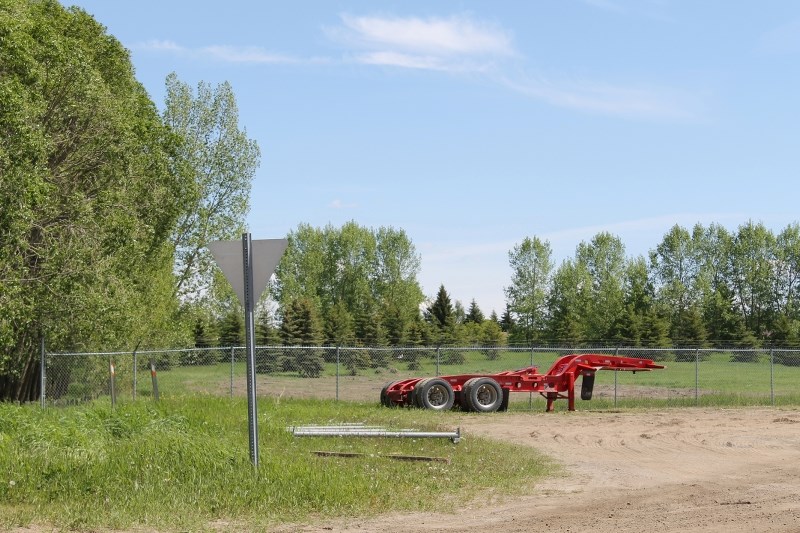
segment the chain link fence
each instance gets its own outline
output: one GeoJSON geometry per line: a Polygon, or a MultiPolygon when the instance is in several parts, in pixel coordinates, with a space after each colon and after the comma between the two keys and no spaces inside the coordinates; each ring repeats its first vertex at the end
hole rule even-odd
{"type": "MultiPolygon", "coordinates": [[[[404,347],[381,348],[339,347],[261,346],[256,348],[255,372],[258,396],[378,402],[380,390],[387,382],[414,377],[464,374],[490,374],[537,365],[543,375],[559,357],[573,353],[598,353],[650,359],[665,365],[667,369],[645,372],[601,371],[597,373],[591,407],[600,409],[634,405],[670,406],[719,405],[800,405],[800,350],[776,349],[649,349],[645,348],[540,346],[536,347],[404,347]]],[[[246,353],[244,347],[205,348],[101,353],[44,353],[44,397],[41,405],[69,405],[105,398],[113,402],[186,395],[246,396],[246,353]]],[[[511,394],[511,409],[543,409],[545,401],[536,394],[511,394]]]]}

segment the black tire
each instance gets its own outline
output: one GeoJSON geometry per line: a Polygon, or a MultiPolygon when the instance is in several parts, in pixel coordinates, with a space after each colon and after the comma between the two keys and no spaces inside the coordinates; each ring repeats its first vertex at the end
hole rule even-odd
{"type": "Polygon", "coordinates": [[[465,383],[463,391],[464,397],[464,402],[468,410],[479,412],[493,412],[498,410],[501,406],[503,402],[503,392],[499,384],[494,379],[487,377],[472,378],[465,383]]]}
{"type": "Polygon", "coordinates": [[[594,382],[595,382],[595,374],[584,374],[582,378],[581,395],[581,400],[591,400],[592,398],[594,382]]]}
{"type": "Polygon", "coordinates": [[[431,378],[420,381],[414,389],[415,400],[418,406],[425,409],[437,410],[442,411],[449,410],[453,407],[455,396],[453,389],[446,380],[439,378],[431,378]]]}
{"type": "Polygon", "coordinates": [[[431,378],[425,378],[427,379],[422,379],[416,384],[414,389],[409,393],[408,402],[410,406],[420,408],[425,408],[420,402],[419,393],[424,385],[431,378]]]}
{"type": "Polygon", "coordinates": [[[389,398],[387,393],[389,388],[396,382],[392,381],[385,384],[382,389],[380,393],[380,401],[383,406],[388,407],[394,407],[396,404],[389,398]]]}

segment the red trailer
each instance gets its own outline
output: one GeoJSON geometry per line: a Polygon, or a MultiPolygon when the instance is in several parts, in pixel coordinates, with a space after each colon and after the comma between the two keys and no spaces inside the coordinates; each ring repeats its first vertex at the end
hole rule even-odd
{"type": "Polygon", "coordinates": [[[546,411],[552,411],[554,401],[560,398],[568,400],[569,411],[575,411],[575,380],[582,375],[581,400],[591,400],[595,375],[598,370],[612,370],[637,372],[664,368],[651,360],[598,354],[574,354],[561,357],[552,366],[546,374],[540,374],[535,366],[513,371],[506,371],[495,374],[470,374],[443,376],[431,378],[413,378],[391,382],[384,386],[380,394],[381,403],[386,406],[415,406],[421,408],[437,410],[447,410],[457,405],[464,411],[489,412],[507,410],[510,392],[537,392],[547,399],[546,411]]]}

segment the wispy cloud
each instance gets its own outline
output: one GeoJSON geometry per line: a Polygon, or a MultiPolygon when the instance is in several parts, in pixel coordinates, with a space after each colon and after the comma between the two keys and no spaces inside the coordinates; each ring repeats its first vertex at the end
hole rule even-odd
{"type": "Polygon", "coordinates": [[[193,48],[186,47],[169,40],[155,40],[133,44],[132,49],[136,50],[161,53],[169,53],[193,58],[219,61],[229,63],[262,64],[296,63],[300,60],[285,55],[273,53],[261,47],[253,46],[212,45],[208,46],[193,48]]]}
{"type": "Polygon", "coordinates": [[[334,199],[329,205],[330,208],[339,210],[340,209],[353,209],[358,207],[358,204],[354,203],[346,203],[339,199],[334,199]]]}
{"type": "MultiPolygon", "coordinates": [[[[341,15],[342,26],[326,29],[328,36],[353,50],[353,58],[361,64],[456,73],[480,74],[490,80],[527,97],[555,106],[583,112],[646,120],[695,121],[702,113],[698,97],[688,92],[639,84],[616,84],[603,81],[570,81],[556,77],[534,77],[524,74],[524,69],[518,62],[515,74],[509,74],[508,59],[524,60],[514,46],[512,32],[496,24],[481,21],[465,15],[456,15],[445,18],[392,17],[341,15]]],[[[618,1],[611,0],[586,0],[590,5],[609,10],[624,10],[618,1]]]]}
{"type": "Polygon", "coordinates": [[[559,107],[594,113],[632,118],[683,121],[696,120],[700,115],[700,104],[696,96],[678,90],[655,87],[615,84],[599,81],[572,81],[537,78],[515,79],[502,77],[500,81],[507,87],[517,92],[559,107]]]}
{"type": "Polygon", "coordinates": [[[500,26],[472,19],[463,15],[439,18],[355,16],[345,14],[341,16],[342,26],[326,29],[328,36],[336,41],[359,50],[355,56],[356,61],[366,64],[444,71],[484,70],[486,62],[494,58],[508,57],[516,55],[512,42],[512,34],[500,26]]]}
{"type": "Polygon", "coordinates": [[[170,40],[165,40],[153,39],[151,40],[135,44],[131,47],[135,50],[162,52],[182,53],[186,51],[185,48],[170,40]]]}

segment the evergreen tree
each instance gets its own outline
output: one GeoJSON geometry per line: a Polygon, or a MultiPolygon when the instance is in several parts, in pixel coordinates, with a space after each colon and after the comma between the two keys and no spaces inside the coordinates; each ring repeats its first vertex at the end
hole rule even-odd
{"type": "Polygon", "coordinates": [[[256,344],[261,345],[275,346],[281,343],[280,331],[277,325],[275,324],[270,312],[268,310],[264,310],[258,314],[255,326],[256,330],[255,335],[256,344]]]}
{"type": "Polygon", "coordinates": [[[305,298],[298,298],[292,302],[284,312],[283,318],[280,329],[280,336],[284,345],[297,346],[320,346],[322,339],[322,330],[319,318],[315,307],[309,299],[305,298]]]}
{"type": "Polygon", "coordinates": [[[707,346],[707,334],[701,311],[697,306],[694,305],[677,314],[670,331],[670,336],[673,346],[685,346],[702,348],[707,346]]]}
{"type": "Polygon", "coordinates": [[[347,346],[353,344],[355,339],[355,323],[352,316],[342,302],[337,302],[329,311],[324,325],[325,335],[327,343],[336,346],[347,346]]]}
{"type": "Polygon", "coordinates": [[[219,326],[219,339],[220,345],[228,347],[233,346],[243,346],[245,343],[245,328],[243,312],[239,309],[234,308],[228,311],[223,317],[219,326]]]}
{"type": "Polygon", "coordinates": [[[323,358],[319,349],[313,347],[321,345],[322,329],[316,309],[312,302],[306,298],[298,298],[290,303],[284,314],[280,330],[282,340],[285,345],[303,347],[307,348],[293,350],[294,358],[289,357],[284,368],[296,370],[304,377],[319,377],[324,366],[323,358]]]}
{"type": "Polygon", "coordinates": [[[485,319],[485,318],[476,301],[472,299],[467,313],[464,320],[464,323],[470,323],[481,324],[485,319]]]}
{"type": "Polygon", "coordinates": [[[435,337],[433,342],[437,345],[449,345],[454,343],[456,339],[456,328],[457,326],[455,310],[451,302],[450,297],[443,284],[441,285],[437,294],[437,298],[427,310],[427,316],[430,322],[434,327],[435,337]]]}
{"type": "Polygon", "coordinates": [[[511,306],[507,303],[503,314],[499,322],[500,325],[503,332],[510,333],[514,329],[515,323],[511,310],[511,306]]]}
{"type": "Polygon", "coordinates": [[[440,329],[444,328],[449,324],[454,323],[454,316],[455,312],[449,295],[442,283],[438,291],[436,299],[431,306],[428,307],[428,312],[431,322],[440,329]]]}
{"type": "Polygon", "coordinates": [[[408,331],[413,321],[406,320],[402,311],[397,306],[391,305],[384,312],[384,328],[386,332],[387,343],[392,346],[402,346],[408,343],[408,331]]]}

